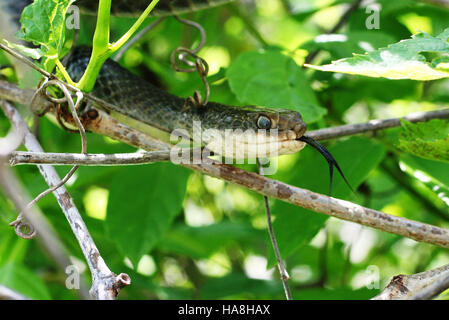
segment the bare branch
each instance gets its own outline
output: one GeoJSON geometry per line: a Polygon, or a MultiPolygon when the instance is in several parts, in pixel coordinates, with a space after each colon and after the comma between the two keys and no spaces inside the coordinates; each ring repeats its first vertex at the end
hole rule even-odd
{"type": "Polygon", "coordinates": [[[378,229],[387,232],[407,237],[417,241],[430,243],[444,247],[449,247],[449,230],[407,219],[391,215],[355,204],[347,201],[326,196],[293,186],[230,166],[213,161],[212,163],[208,164],[203,163],[199,165],[189,164],[184,166],[244,187],[255,192],[287,202],[313,211],[378,229]]]}
{"type": "MultiPolygon", "coordinates": [[[[444,247],[449,247],[449,230],[391,215],[355,204],[348,201],[332,198],[274,180],[208,159],[204,159],[202,164],[182,164],[186,167],[220,179],[225,180],[266,196],[276,198],[289,203],[303,207],[310,210],[375,228],[384,231],[411,238],[417,241],[430,243],[444,247]]],[[[121,123],[104,112],[98,110],[95,118],[91,121],[86,117],[83,124],[88,130],[102,134],[146,150],[153,150],[157,143],[166,149],[170,147],[161,142],[155,142],[155,139],[121,123]]]]}
{"type": "MultiPolygon", "coordinates": [[[[5,138],[0,138],[0,186],[13,202],[18,209],[23,212],[27,222],[19,221],[15,226],[15,230],[18,235],[23,234],[22,228],[26,227],[31,233],[35,232],[39,233],[38,240],[62,270],[65,271],[67,266],[71,265],[68,252],[43,214],[36,208],[27,208],[27,203],[31,202],[27,192],[12,171],[5,166],[5,160],[10,152],[14,150],[21,144],[26,132],[16,127],[12,126],[10,131],[5,138]]],[[[81,282],[78,293],[82,298],[89,298],[89,294],[83,282],[81,282]]],[[[2,294],[0,289],[0,300],[2,294]]]]}
{"type": "MultiPolygon", "coordinates": [[[[68,90],[63,83],[57,80],[51,80],[45,82],[39,90],[38,90],[33,98],[37,95],[39,95],[41,91],[46,92],[46,88],[49,86],[54,85],[58,86],[64,93],[64,99],[57,99],[61,102],[67,101],[72,114],[72,116],[79,131],[81,137],[82,153],[85,154],[87,150],[87,142],[85,130],[77,114],[77,110],[83,98],[83,94],[80,92],[76,92],[77,98],[76,105],[74,102],[68,90]]],[[[49,188],[41,193],[30,202],[27,207],[30,207],[36,204],[37,202],[48,194],[55,191],[62,186],[71,178],[78,168],[76,164],[64,177],[59,183],[49,188]]],[[[20,219],[23,214],[20,213],[16,221],[12,222],[14,224],[20,223],[20,219]]],[[[51,101],[53,98],[50,99],[50,95],[48,97],[51,101]]]]}
{"type": "Polygon", "coordinates": [[[433,111],[412,113],[401,118],[379,119],[369,121],[364,123],[352,124],[316,130],[308,132],[307,135],[317,140],[323,140],[345,136],[363,133],[371,131],[386,129],[400,126],[401,119],[415,123],[428,121],[432,119],[442,119],[449,118],[449,109],[442,109],[433,111]]]}
{"type": "Polygon", "coordinates": [[[407,276],[408,275],[398,275],[394,277],[381,293],[371,300],[424,300],[431,299],[439,294],[449,288],[449,264],[441,267],[431,270],[407,276]]]}
{"type": "MultiPolygon", "coordinates": [[[[280,253],[275,234],[273,228],[270,208],[268,198],[267,196],[263,196],[264,200],[266,214],[268,231],[277,262],[278,269],[280,274],[284,289],[285,294],[287,300],[292,300],[291,290],[288,284],[289,275],[286,269],[280,253]]],[[[263,170],[259,159],[257,159],[258,168],[259,170],[259,174],[263,175],[263,170]]]]}
{"type": "Polygon", "coordinates": [[[99,166],[109,166],[132,165],[146,164],[170,160],[170,151],[161,151],[113,154],[89,154],[67,153],[41,153],[17,151],[10,154],[9,157],[9,164],[12,166],[24,164],[40,164],[63,165],[70,165],[99,166]]]}
{"type": "MultiPolygon", "coordinates": [[[[35,91],[22,89],[16,85],[0,79],[0,97],[5,99],[11,101],[27,106],[29,106],[35,95],[35,91]]],[[[53,106],[53,104],[40,95],[36,95],[33,106],[33,111],[35,114],[39,114],[53,106]]]]}
{"type": "MultiPolygon", "coordinates": [[[[130,279],[128,275],[124,274],[117,275],[111,272],[105,263],[98,250],[81,216],[72,199],[64,186],[62,186],[53,192],[71,227],[79,243],[87,262],[92,275],[92,286],[90,290],[91,296],[96,299],[114,299],[122,287],[130,284],[130,279]]],[[[43,150],[36,138],[31,133],[26,123],[15,108],[10,104],[5,101],[2,105],[2,109],[15,127],[25,132],[24,145],[29,150],[42,153],[43,150]]],[[[40,171],[49,186],[57,186],[61,181],[53,166],[37,165],[40,171]]]]}

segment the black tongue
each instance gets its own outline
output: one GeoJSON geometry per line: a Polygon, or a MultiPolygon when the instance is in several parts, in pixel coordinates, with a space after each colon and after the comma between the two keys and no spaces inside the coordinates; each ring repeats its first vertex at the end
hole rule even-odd
{"type": "Polygon", "coordinates": [[[350,185],[337,162],[328,150],[323,146],[315,140],[309,137],[303,135],[299,139],[299,140],[304,142],[311,146],[315,149],[319,151],[327,161],[329,165],[330,179],[329,193],[330,197],[332,194],[333,174],[333,170],[334,166],[335,166],[345,182],[352,192],[355,193],[353,189],[350,185]]]}

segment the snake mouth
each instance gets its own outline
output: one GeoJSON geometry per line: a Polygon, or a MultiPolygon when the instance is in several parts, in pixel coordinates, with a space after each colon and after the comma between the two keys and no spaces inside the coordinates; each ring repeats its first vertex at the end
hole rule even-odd
{"type": "Polygon", "coordinates": [[[257,130],[259,131],[249,130],[245,131],[231,130],[223,132],[218,130],[216,131],[203,133],[203,140],[207,148],[215,153],[227,158],[242,159],[269,158],[281,155],[294,153],[299,151],[305,146],[305,142],[299,140],[298,133],[293,130],[285,130],[279,131],[275,128],[270,130],[257,130]]]}

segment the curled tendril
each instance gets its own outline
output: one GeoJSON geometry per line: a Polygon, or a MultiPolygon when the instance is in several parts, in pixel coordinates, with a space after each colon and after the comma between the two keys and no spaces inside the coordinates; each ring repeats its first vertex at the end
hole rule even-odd
{"type": "Polygon", "coordinates": [[[174,17],[182,23],[195,28],[199,30],[201,37],[200,43],[195,49],[190,49],[183,47],[179,47],[174,50],[171,55],[171,65],[173,69],[179,72],[184,72],[189,73],[194,72],[198,72],[205,88],[205,98],[203,101],[201,94],[198,90],[195,91],[193,97],[189,97],[185,103],[191,103],[195,106],[205,106],[208,102],[210,94],[210,88],[207,80],[207,76],[209,69],[207,62],[202,58],[197,55],[197,54],[205,44],[206,38],[205,32],[202,26],[195,22],[177,17],[177,16],[174,17]],[[181,64],[187,65],[187,67],[180,67],[181,64]]]}
{"type": "Polygon", "coordinates": [[[34,238],[36,234],[36,230],[35,229],[30,223],[23,221],[23,215],[19,214],[18,218],[14,221],[10,223],[10,226],[14,226],[15,233],[20,237],[24,239],[30,239],[34,238]],[[27,232],[22,231],[27,229],[27,232]]]}

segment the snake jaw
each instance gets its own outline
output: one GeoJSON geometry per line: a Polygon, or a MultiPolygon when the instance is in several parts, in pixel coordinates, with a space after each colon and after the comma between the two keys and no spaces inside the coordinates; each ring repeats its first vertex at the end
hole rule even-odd
{"type": "Polygon", "coordinates": [[[243,159],[267,158],[287,154],[295,153],[299,151],[305,146],[305,142],[299,140],[298,133],[292,130],[284,130],[280,131],[276,129],[266,130],[260,129],[256,131],[252,130],[241,131],[243,130],[225,130],[225,132],[218,130],[204,130],[202,139],[207,149],[226,158],[243,159]]]}

